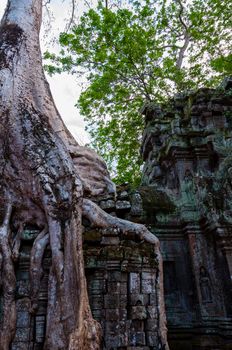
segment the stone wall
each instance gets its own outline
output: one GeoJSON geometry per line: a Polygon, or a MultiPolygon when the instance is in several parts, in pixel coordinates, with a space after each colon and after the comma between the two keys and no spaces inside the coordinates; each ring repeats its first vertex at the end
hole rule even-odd
{"type": "MultiPolygon", "coordinates": [[[[114,228],[101,230],[90,227],[88,222],[84,219],[84,245],[86,274],[91,308],[95,319],[101,323],[104,335],[102,349],[128,350],[132,349],[141,350],[160,349],[159,320],[157,288],[158,280],[156,256],[152,245],[139,241],[134,237],[124,237],[119,230],[114,228]]],[[[16,334],[11,347],[12,350],[25,350],[30,349],[43,350],[46,330],[46,322],[48,287],[48,278],[51,261],[51,251],[48,245],[43,260],[43,277],[41,281],[38,304],[38,309],[35,314],[30,314],[30,291],[31,287],[29,270],[30,264],[30,255],[33,243],[40,231],[35,228],[26,227],[22,234],[22,241],[19,258],[16,268],[17,287],[16,292],[17,324],[16,334]]],[[[126,205],[128,210],[130,204],[127,200],[116,201],[112,199],[100,202],[103,207],[105,202],[109,207],[113,204],[115,210],[123,215],[126,205]]],[[[0,298],[0,322],[1,320],[1,296],[0,298]]]]}
{"type": "Polygon", "coordinates": [[[156,291],[158,282],[156,279],[156,259],[152,246],[145,243],[136,243],[131,240],[124,240],[119,238],[119,233],[115,230],[101,232],[90,229],[85,231],[85,253],[86,271],[90,303],[94,318],[100,321],[104,332],[104,349],[115,349],[126,350],[133,349],[142,350],[157,349],[159,348],[157,296],[156,291]]]}

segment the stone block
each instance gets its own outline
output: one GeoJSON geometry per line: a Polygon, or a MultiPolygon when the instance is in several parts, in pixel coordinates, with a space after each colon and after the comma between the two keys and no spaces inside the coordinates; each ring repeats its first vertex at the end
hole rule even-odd
{"type": "Polygon", "coordinates": [[[90,294],[101,294],[103,290],[104,292],[106,288],[106,283],[104,279],[91,279],[93,280],[89,281],[88,285],[88,289],[90,294]]]}
{"type": "Polygon", "coordinates": [[[42,343],[44,342],[45,334],[46,317],[41,315],[42,316],[36,316],[36,342],[38,343],[42,343]]]}
{"type": "Polygon", "coordinates": [[[130,202],[125,200],[119,200],[117,201],[116,202],[116,210],[125,211],[126,211],[130,210],[131,206],[130,202]]]}
{"type": "Polygon", "coordinates": [[[119,309],[119,313],[120,321],[126,321],[127,319],[127,309],[119,309]]]}
{"type": "Polygon", "coordinates": [[[106,320],[109,321],[118,321],[120,318],[119,313],[119,309],[107,309],[105,310],[106,314],[106,320]]]}
{"type": "Polygon", "coordinates": [[[155,306],[148,306],[147,309],[148,317],[152,319],[158,318],[157,317],[157,307],[155,306]]]}
{"type": "Polygon", "coordinates": [[[128,192],[124,190],[124,192],[123,190],[120,194],[119,192],[119,198],[122,199],[128,198],[128,192]]]}
{"type": "Polygon", "coordinates": [[[122,294],[121,293],[120,298],[119,304],[120,308],[126,308],[128,304],[128,295],[126,294],[122,294]]]}
{"type": "Polygon", "coordinates": [[[105,333],[108,334],[115,334],[117,333],[117,329],[119,325],[120,324],[116,321],[109,321],[105,322],[105,333]]]}
{"type": "Polygon", "coordinates": [[[142,280],[151,280],[155,278],[154,273],[152,272],[142,272],[141,276],[142,278],[142,280]]]}
{"type": "Polygon", "coordinates": [[[157,323],[157,319],[147,319],[145,322],[145,327],[146,331],[154,332],[157,331],[158,327],[157,323]]]}
{"type": "Polygon", "coordinates": [[[92,309],[102,309],[103,307],[103,296],[101,295],[90,295],[89,297],[91,308],[92,309]]]}
{"type": "Polygon", "coordinates": [[[155,290],[155,281],[151,279],[142,279],[142,281],[141,292],[144,293],[149,294],[154,292],[155,290]]]}
{"type": "Polygon", "coordinates": [[[29,328],[18,328],[17,327],[15,336],[14,341],[17,342],[25,342],[29,341],[30,332],[29,328]]]}
{"type": "Polygon", "coordinates": [[[104,296],[104,307],[110,309],[116,309],[118,308],[120,303],[119,302],[119,295],[117,294],[108,295],[110,294],[104,296]]]}
{"type": "Polygon", "coordinates": [[[120,240],[119,237],[104,237],[106,236],[102,237],[101,244],[104,245],[119,245],[120,240]]]}
{"type": "Polygon", "coordinates": [[[120,285],[120,293],[123,294],[127,294],[127,283],[126,282],[122,282],[120,285]]]}
{"type": "Polygon", "coordinates": [[[157,305],[157,297],[156,293],[151,293],[149,296],[149,304],[153,306],[156,305],[157,305]]]}
{"type": "Polygon", "coordinates": [[[114,209],[115,207],[115,201],[113,200],[103,200],[101,201],[100,202],[100,206],[103,210],[107,211],[110,210],[110,211],[114,209]]]}
{"type": "Polygon", "coordinates": [[[21,311],[17,313],[17,327],[24,328],[24,327],[28,327],[30,323],[30,317],[28,312],[26,311],[21,311]]]}
{"type": "Polygon", "coordinates": [[[102,236],[119,236],[120,232],[120,230],[118,228],[110,227],[109,228],[103,229],[101,231],[102,236]]]}
{"type": "Polygon", "coordinates": [[[17,281],[16,290],[16,297],[28,297],[30,294],[30,284],[29,280],[19,280],[21,281],[17,281]]]}
{"type": "Polygon", "coordinates": [[[123,276],[122,275],[120,271],[113,271],[109,273],[108,278],[109,281],[116,281],[120,282],[121,281],[123,276]]]}
{"type": "Polygon", "coordinates": [[[147,345],[153,347],[158,347],[158,337],[157,333],[153,332],[148,332],[146,333],[147,341],[147,345]]]}
{"type": "Polygon", "coordinates": [[[11,350],[24,350],[28,348],[28,344],[24,342],[14,342],[11,347],[11,350]]]}
{"type": "MultiPolygon", "coordinates": [[[[114,259],[110,258],[112,259],[108,259],[105,264],[105,268],[106,266],[109,271],[111,270],[112,271],[119,270],[120,268],[120,261],[121,260],[117,259],[118,260],[114,259]]],[[[109,248],[112,249],[112,247],[109,248]]]]}
{"type": "Polygon", "coordinates": [[[121,339],[120,341],[120,336],[118,335],[108,335],[106,339],[106,349],[117,349],[120,345],[121,339]]]}
{"type": "Polygon", "coordinates": [[[144,332],[144,320],[133,320],[131,325],[131,329],[132,329],[136,332],[144,332]]]}
{"type": "Polygon", "coordinates": [[[87,229],[84,234],[84,240],[87,241],[93,242],[98,241],[100,241],[102,237],[101,233],[100,232],[100,231],[95,230],[91,230],[87,231],[87,229]]]}
{"type": "Polygon", "coordinates": [[[130,334],[130,344],[133,345],[139,345],[141,346],[146,345],[146,341],[145,334],[144,332],[133,332],[133,330],[130,334]]]}
{"type": "Polygon", "coordinates": [[[107,283],[107,287],[108,293],[113,294],[120,294],[121,289],[120,286],[121,288],[121,283],[118,281],[108,281],[107,283]]]}
{"type": "Polygon", "coordinates": [[[124,253],[122,248],[120,247],[114,247],[113,249],[109,249],[107,259],[108,257],[108,260],[114,259],[118,259],[122,260],[124,256],[124,253]]]}
{"type": "Polygon", "coordinates": [[[85,266],[88,268],[96,268],[97,264],[97,259],[94,257],[86,257],[85,260],[85,266]]]}
{"type": "Polygon", "coordinates": [[[130,293],[140,293],[140,275],[141,274],[132,272],[131,274],[130,272],[129,279],[129,285],[130,293]]]}
{"type": "Polygon", "coordinates": [[[132,306],[131,309],[131,318],[132,320],[136,319],[139,320],[143,320],[147,318],[147,314],[146,307],[144,306],[132,306]]]}
{"type": "Polygon", "coordinates": [[[17,300],[16,304],[17,306],[17,310],[20,311],[27,311],[27,313],[30,307],[30,300],[27,298],[22,298],[24,299],[17,300]]]}
{"type": "Polygon", "coordinates": [[[122,332],[119,334],[120,342],[120,346],[121,347],[117,348],[117,350],[121,349],[125,350],[129,344],[129,333],[127,330],[126,332],[122,332]]]}

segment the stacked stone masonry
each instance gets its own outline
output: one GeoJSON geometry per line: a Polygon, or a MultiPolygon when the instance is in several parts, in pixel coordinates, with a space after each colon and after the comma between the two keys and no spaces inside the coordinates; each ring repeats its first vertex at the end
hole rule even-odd
{"type": "Polygon", "coordinates": [[[165,300],[168,323],[169,346],[171,350],[228,350],[232,348],[232,180],[232,81],[228,78],[217,90],[205,89],[176,96],[167,106],[145,105],[143,112],[145,119],[145,127],[141,152],[145,163],[143,172],[142,185],[136,190],[130,190],[130,186],[126,184],[119,187],[117,200],[103,200],[100,204],[103,209],[125,219],[145,224],[160,240],[164,263],[164,278],[165,300]]]}

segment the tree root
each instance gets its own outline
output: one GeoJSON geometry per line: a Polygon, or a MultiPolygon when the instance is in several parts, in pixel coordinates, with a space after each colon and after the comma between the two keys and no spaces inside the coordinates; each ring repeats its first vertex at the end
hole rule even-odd
{"type": "Polygon", "coordinates": [[[60,285],[62,285],[64,280],[64,258],[62,250],[62,232],[60,223],[55,219],[49,216],[48,217],[48,226],[49,230],[50,242],[52,253],[52,262],[55,274],[56,274],[57,280],[60,285]]]}
{"type": "Polygon", "coordinates": [[[31,251],[30,264],[30,271],[31,293],[31,307],[30,311],[32,314],[35,313],[38,307],[38,296],[40,285],[41,278],[43,273],[42,266],[42,261],[44,253],[46,247],[49,242],[48,227],[47,229],[47,225],[39,234],[35,240],[31,251]]]}
{"type": "MultiPolygon", "coordinates": [[[[89,303],[86,280],[85,276],[84,263],[82,251],[83,251],[82,246],[81,209],[76,209],[70,222],[70,227],[66,227],[65,236],[65,265],[66,277],[69,273],[70,269],[76,271],[76,276],[78,276],[79,289],[75,296],[76,300],[78,297],[78,307],[76,311],[77,318],[76,323],[77,327],[71,332],[71,336],[69,338],[69,350],[100,350],[101,348],[102,331],[99,323],[93,319],[89,303]],[[72,265],[70,264],[70,260],[72,261],[72,265]]],[[[67,288],[67,283],[65,283],[65,287],[67,288]]],[[[66,289],[66,295],[68,292],[66,289]]]]}
{"type": "Polygon", "coordinates": [[[2,279],[2,269],[3,257],[0,251],[0,291],[1,289],[3,280],[2,279]]]}
{"type": "Polygon", "coordinates": [[[94,203],[88,199],[83,199],[82,212],[83,216],[87,218],[93,226],[100,228],[116,228],[120,230],[123,235],[127,236],[133,234],[142,241],[152,244],[154,247],[154,252],[156,256],[158,264],[157,279],[157,296],[158,302],[159,320],[159,332],[162,345],[165,347],[165,350],[169,350],[167,339],[167,335],[166,318],[164,301],[163,278],[163,267],[162,256],[160,250],[160,243],[157,237],[154,235],[143,225],[135,223],[112,216],[104,211],[100,208],[94,203]]]}
{"type": "Polygon", "coordinates": [[[68,350],[100,350],[101,348],[102,332],[101,327],[99,323],[93,319],[91,320],[84,320],[81,327],[79,327],[77,331],[74,331],[71,335],[68,350]]]}
{"type": "Polygon", "coordinates": [[[14,262],[17,262],[19,257],[19,253],[21,244],[22,234],[24,226],[23,223],[20,223],[16,236],[14,239],[12,247],[12,258],[14,262]]]}
{"type": "Polygon", "coordinates": [[[2,276],[3,298],[3,317],[2,324],[0,332],[0,350],[8,350],[11,342],[14,336],[16,327],[16,311],[15,298],[16,280],[14,271],[14,267],[11,254],[11,248],[9,242],[9,224],[11,216],[12,210],[12,204],[10,200],[7,205],[5,216],[2,225],[0,228],[0,247],[2,258],[2,276]]]}

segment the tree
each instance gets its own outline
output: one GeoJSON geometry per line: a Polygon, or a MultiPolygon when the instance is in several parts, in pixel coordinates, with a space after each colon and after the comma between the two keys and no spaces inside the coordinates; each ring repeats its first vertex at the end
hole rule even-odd
{"type": "Polygon", "coordinates": [[[105,163],[91,150],[79,146],[67,130],[56,108],[43,72],[39,44],[39,34],[42,12],[42,0],[9,0],[0,27],[0,84],[1,88],[0,99],[0,169],[1,173],[0,182],[0,270],[1,274],[0,291],[3,301],[3,308],[0,329],[0,350],[9,350],[16,328],[16,315],[15,292],[16,284],[15,267],[19,254],[22,232],[27,225],[34,225],[40,232],[33,244],[30,259],[31,299],[30,313],[36,314],[39,289],[42,272],[42,260],[46,246],[50,243],[52,260],[49,276],[46,337],[44,348],[49,350],[64,349],[98,350],[101,345],[101,330],[99,325],[92,317],[88,299],[84,269],[82,246],[82,215],[97,227],[117,227],[124,234],[131,230],[152,244],[159,259],[159,269],[160,287],[158,294],[160,305],[160,327],[163,343],[166,343],[166,335],[162,285],[162,261],[160,255],[158,240],[145,227],[112,217],[101,210],[91,199],[109,192],[114,192],[114,187],[109,178],[105,163]]]}
{"type": "Polygon", "coordinates": [[[47,69],[50,73],[66,71],[81,75],[86,73],[88,82],[87,87],[82,91],[78,103],[81,113],[85,118],[91,135],[93,139],[92,144],[97,151],[105,158],[111,168],[116,170],[115,180],[119,182],[132,181],[139,176],[141,161],[139,157],[139,151],[141,136],[143,128],[143,121],[139,111],[144,103],[165,103],[176,93],[205,86],[210,87],[216,86],[222,77],[231,74],[231,0],[205,0],[174,0],[170,1],[162,0],[149,0],[139,1],[134,0],[126,2],[127,6],[122,7],[112,6],[105,7],[103,1],[99,1],[97,9],[90,9],[82,16],[78,25],[73,27],[71,33],[64,33],[60,34],[61,53],[58,57],[47,53],[44,57],[53,59],[57,65],[47,65],[47,69]]]}

